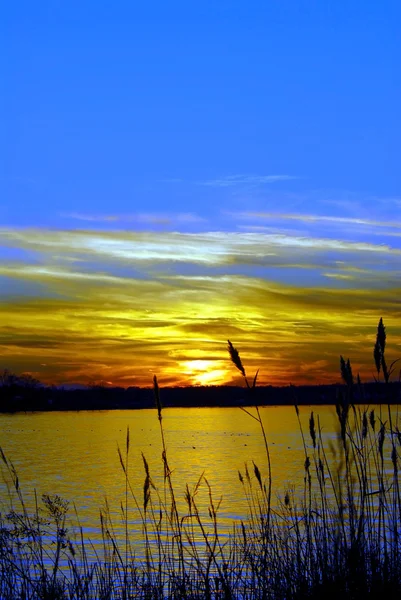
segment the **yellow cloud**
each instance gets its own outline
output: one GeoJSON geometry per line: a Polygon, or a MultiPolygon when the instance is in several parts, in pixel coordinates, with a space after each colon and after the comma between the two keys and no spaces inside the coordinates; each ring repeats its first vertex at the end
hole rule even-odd
{"type": "Polygon", "coordinates": [[[350,224],[350,225],[371,226],[381,228],[401,229],[401,222],[395,220],[391,221],[385,221],[363,218],[343,217],[324,215],[302,214],[263,212],[239,212],[237,213],[228,213],[230,216],[245,220],[252,220],[259,219],[266,220],[282,220],[297,221],[307,223],[323,223],[341,225],[339,226],[350,224]]]}
{"type": "Polygon", "coordinates": [[[150,385],[155,372],[163,385],[234,382],[241,383],[241,377],[230,364],[226,347],[228,337],[240,349],[245,367],[251,376],[260,367],[260,383],[280,384],[339,380],[338,356],[348,356],[364,377],[372,378],[372,350],[378,319],[382,315],[387,326],[389,359],[396,359],[401,343],[401,326],[399,316],[399,284],[400,250],[370,243],[301,239],[285,236],[223,232],[197,234],[79,231],[15,230],[3,228],[0,241],[8,250],[17,248],[26,252],[26,261],[10,261],[5,254],[0,266],[2,288],[0,334],[1,365],[20,372],[29,370],[45,382],[79,381],[88,382],[104,380],[123,385],[150,385]],[[40,284],[42,290],[29,295],[7,293],[9,281],[40,284]],[[278,275],[275,280],[271,272],[247,272],[248,265],[260,268],[276,268],[278,275]],[[300,277],[296,284],[287,279],[285,273],[296,266],[300,277]]]}

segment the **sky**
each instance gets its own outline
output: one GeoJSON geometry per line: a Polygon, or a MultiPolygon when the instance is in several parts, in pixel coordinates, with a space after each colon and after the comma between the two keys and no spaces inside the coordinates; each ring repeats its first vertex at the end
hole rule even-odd
{"type": "Polygon", "coordinates": [[[161,385],[240,384],[242,378],[228,360],[227,338],[237,347],[250,377],[260,368],[260,383],[276,385],[338,382],[340,353],[366,381],[373,379],[373,348],[378,320],[383,317],[388,337],[388,361],[401,356],[401,182],[400,170],[401,104],[401,4],[397,1],[296,0],[171,2],[17,0],[4,5],[0,27],[0,369],[31,374],[43,382],[149,386],[155,373],[161,385]]]}

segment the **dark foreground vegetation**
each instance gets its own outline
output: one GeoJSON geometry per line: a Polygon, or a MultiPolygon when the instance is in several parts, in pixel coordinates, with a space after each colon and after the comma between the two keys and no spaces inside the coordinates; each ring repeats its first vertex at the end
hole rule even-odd
{"type": "MultiPolygon", "coordinates": [[[[362,384],[354,381],[351,363],[340,358],[341,372],[345,385],[337,399],[338,434],[335,439],[325,446],[318,416],[311,412],[308,431],[303,431],[296,404],[304,455],[303,465],[304,486],[297,490],[275,490],[268,441],[258,405],[251,407],[257,376],[249,382],[237,349],[229,342],[230,359],[244,377],[249,399],[241,410],[259,423],[261,440],[266,452],[266,465],[249,464],[237,474],[250,510],[247,521],[234,522],[231,536],[222,535],[219,520],[219,500],[214,498],[211,485],[202,474],[193,488],[175,483],[164,439],[163,412],[156,376],[154,380],[155,416],[159,422],[162,447],[161,465],[164,475],[164,487],[156,489],[147,461],[143,456],[144,482],[141,498],[136,497],[130,482],[130,442],[128,430],[124,449],[117,449],[121,472],[125,482],[125,499],[120,509],[125,531],[122,536],[115,535],[108,506],[99,513],[103,543],[101,552],[93,559],[90,544],[79,529],[76,535],[67,528],[67,502],[56,496],[43,496],[33,513],[27,509],[16,470],[2,450],[0,456],[12,506],[0,515],[0,596],[1,600],[30,599],[196,599],[327,599],[348,598],[358,600],[401,597],[401,499],[399,477],[401,438],[400,424],[386,405],[373,409],[355,405],[355,397],[362,384]],[[134,514],[142,523],[141,549],[129,530],[134,514]],[[208,492],[209,505],[206,511],[199,510],[198,493],[202,487],[208,492]],[[179,508],[177,500],[184,492],[186,508],[179,508]]],[[[389,380],[393,366],[388,367],[385,360],[386,331],[380,320],[374,354],[377,377],[383,379],[383,389],[391,391],[389,380]]]]}

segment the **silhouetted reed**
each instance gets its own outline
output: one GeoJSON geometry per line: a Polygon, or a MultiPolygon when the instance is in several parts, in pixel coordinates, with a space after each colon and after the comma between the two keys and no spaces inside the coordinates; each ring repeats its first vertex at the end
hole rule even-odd
{"type": "MultiPolygon", "coordinates": [[[[303,489],[284,489],[276,502],[272,501],[272,468],[266,429],[258,405],[241,409],[258,423],[266,454],[266,479],[263,467],[252,462],[238,472],[239,483],[247,500],[248,517],[234,523],[231,535],[223,535],[219,521],[220,500],[214,497],[211,485],[202,472],[193,487],[184,485],[184,506],[180,508],[164,435],[162,401],[156,376],[153,381],[156,409],[161,435],[163,482],[160,488],[155,485],[147,459],[143,454],[144,482],[140,498],[135,495],[130,476],[130,432],[127,428],[125,450],[117,449],[125,484],[125,494],[121,509],[123,536],[117,533],[107,501],[100,513],[102,544],[100,550],[85,540],[76,509],[75,517],[78,524],[73,531],[67,528],[68,504],[57,496],[43,496],[32,515],[27,509],[15,466],[0,448],[0,456],[8,488],[10,509],[0,515],[0,596],[2,600],[55,599],[93,600],[132,599],[241,599],[246,600],[319,598],[401,598],[401,546],[400,542],[401,502],[399,479],[401,432],[389,409],[385,419],[381,409],[353,405],[354,386],[362,386],[359,375],[355,384],[350,361],[340,358],[340,370],[347,388],[339,392],[336,409],[338,429],[336,440],[324,441],[319,415],[311,411],[307,431],[302,425],[299,408],[295,405],[303,449],[303,489]],[[134,539],[130,524],[133,518],[142,524],[141,540],[134,539]],[[208,498],[207,511],[200,511],[197,495],[202,487],[208,498]]],[[[383,372],[385,388],[394,367],[385,363],[385,329],[381,319],[373,355],[378,375],[383,372]]],[[[252,401],[258,374],[250,385],[238,350],[228,341],[230,359],[243,376],[252,401]]]]}

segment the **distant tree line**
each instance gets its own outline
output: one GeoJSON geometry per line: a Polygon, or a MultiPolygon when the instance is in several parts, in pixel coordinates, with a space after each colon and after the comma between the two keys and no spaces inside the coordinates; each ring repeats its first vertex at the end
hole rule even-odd
{"type": "MultiPolygon", "coordinates": [[[[130,387],[126,389],[121,387],[105,387],[97,385],[83,389],[65,389],[53,386],[45,386],[30,375],[17,375],[5,370],[0,375],[0,412],[78,410],[135,409],[151,408],[155,406],[152,388],[130,387]]],[[[164,407],[230,407],[252,405],[311,405],[336,404],[344,385],[328,385],[288,386],[283,387],[265,386],[258,386],[251,391],[241,386],[215,386],[171,387],[161,388],[161,400],[164,407]]],[[[383,402],[397,403],[401,402],[401,382],[389,382],[386,386],[381,383],[374,382],[365,384],[355,384],[353,399],[355,403],[375,404],[383,402]]]]}

